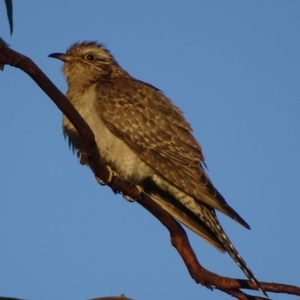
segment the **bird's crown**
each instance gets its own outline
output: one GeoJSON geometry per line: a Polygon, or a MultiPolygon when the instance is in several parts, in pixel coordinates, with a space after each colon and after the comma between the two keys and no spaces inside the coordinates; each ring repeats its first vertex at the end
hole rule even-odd
{"type": "Polygon", "coordinates": [[[73,44],[67,49],[66,54],[67,56],[81,58],[87,61],[91,62],[95,61],[100,60],[103,62],[107,61],[108,62],[114,61],[114,58],[107,48],[102,44],[99,43],[95,41],[85,41],[81,42],[78,42],[73,44]]]}

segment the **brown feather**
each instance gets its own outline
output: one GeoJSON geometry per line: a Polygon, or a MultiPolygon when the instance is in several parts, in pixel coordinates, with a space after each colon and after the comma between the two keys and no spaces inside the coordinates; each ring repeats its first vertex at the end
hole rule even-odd
{"type": "Polygon", "coordinates": [[[116,77],[111,81],[100,81],[97,85],[97,97],[96,108],[100,118],[113,134],[121,139],[148,165],[152,168],[163,178],[172,183],[178,188],[194,198],[198,201],[222,212],[247,228],[251,227],[230,207],[222,196],[213,186],[206,173],[202,164],[204,160],[201,147],[193,136],[191,127],[185,120],[181,111],[166,97],[157,89],[133,78],[128,75],[116,77]]]}

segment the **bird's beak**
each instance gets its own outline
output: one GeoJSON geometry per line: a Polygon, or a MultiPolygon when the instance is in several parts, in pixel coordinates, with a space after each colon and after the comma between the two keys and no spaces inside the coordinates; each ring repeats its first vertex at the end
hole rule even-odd
{"type": "Polygon", "coordinates": [[[63,53],[53,53],[49,55],[48,56],[48,57],[55,58],[60,60],[64,62],[70,61],[71,59],[72,58],[68,55],[63,53]]]}

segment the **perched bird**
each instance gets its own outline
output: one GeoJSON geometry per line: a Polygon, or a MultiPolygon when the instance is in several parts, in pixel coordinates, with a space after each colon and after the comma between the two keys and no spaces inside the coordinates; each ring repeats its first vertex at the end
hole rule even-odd
{"type": "MultiPolygon", "coordinates": [[[[215,209],[235,220],[245,227],[250,229],[249,225],[242,218],[225,200],[213,185],[205,170],[204,159],[201,146],[193,136],[191,127],[185,119],[181,110],[177,107],[157,88],[149,84],[134,78],[119,65],[109,51],[102,45],[93,41],[86,41],[79,43],[75,43],[64,53],[53,53],[48,56],[62,60],[64,64],[62,69],[68,85],[67,97],[85,120],[93,131],[101,157],[110,169],[122,179],[139,187],[172,216],[203,238],[214,247],[223,252],[227,251],[251,281],[265,294],[259,283],[231,242],[222,228],[216,216],[215,209]]],[[[81,141],[76,130],[67,118],[63,115],[63,131],[73,149],[80,153],[81,149],[81,141]]]]}

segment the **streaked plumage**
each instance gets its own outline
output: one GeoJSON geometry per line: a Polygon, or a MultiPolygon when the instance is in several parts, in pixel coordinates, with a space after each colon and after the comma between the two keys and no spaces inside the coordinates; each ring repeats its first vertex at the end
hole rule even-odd
{"type": "MultiPolygon", "coordinates": [[[[121,68],[107,49],[102,45],[92,42],[84,42],[72,45],[65,54],[55,53],[49,56],[64,60],[63,72],[68,84],[67,96],[92,129],[102,158],[121,178],[139,186],[155,201],[179,221],[195,232],[220,251],[227,251],[248,277],[261,289],[258,282],[230,241],[220,225],[215,212],[215,208],[249,229],[249,225],[228,205],[223,197],[215,188],[208,177],[203,166],[204,160],[201,147],[192,134],[192,129],[185,119],[182,112],[159,90],[151,85],[134,78],[121,68]]],[[[80,152],[80,138],[72,125],[64,115],[63,122],[63,130],[73,148],[80,152]]]]}

